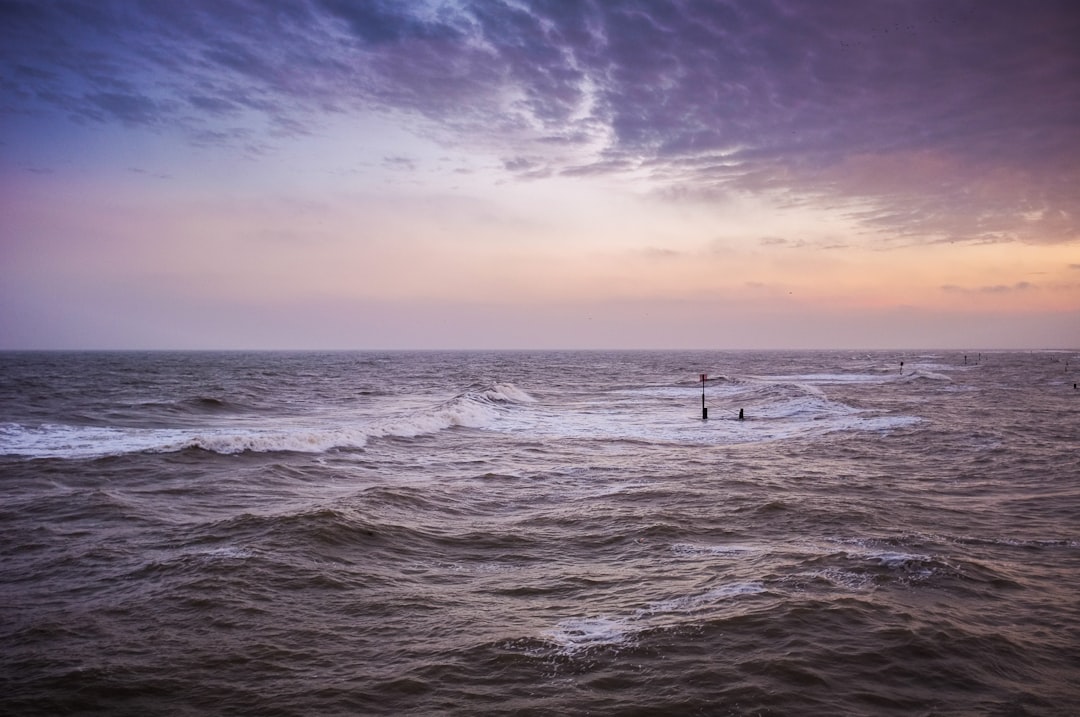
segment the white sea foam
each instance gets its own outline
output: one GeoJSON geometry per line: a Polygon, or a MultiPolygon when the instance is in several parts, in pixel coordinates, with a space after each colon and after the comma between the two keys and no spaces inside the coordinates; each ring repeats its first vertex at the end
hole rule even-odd
{"type": "Polygon", "coordinates": [[[462,425],[446,419],[415,420],[405,419],[375,428],[324,425],[289,426],[283,421],[278,421],[279,427],[259,427],[225,426],[201,429],[161,429],[94,427],[47,425],[9,430],[0,438],[0,454],[33,458],[87,459],[138,453],[169,453],[195,448],[227,455],[249,452],[293,452],[320,453],[335,448],[361,448],[373,437],[387,435],[413,436],[451,425],[462,425]]]}
{"type": "Polygon", "coordinates": [[[495,384],[479,392],[464,394],[441,404],[424,406],[408,412],[398,411],[370,421],[345,414],[295,418],[279,417],[256,423],[247,418],[202,428],[147,428],[46,424],[31,426],[9,423],[0,424],[0,455],[42,458],[87,459],[138,453],[169,453],[195,448],[227,455],[248,452],[292,452],[319,453],[334,449],[363,448],[371,438],[390,437],[412,438],[455,427],[488,428],[500,419],[501,403],[526,404],[536,400],[511,384],[495,384]]]}
{"type": "Polygon", "coordinates": [[[673,615],[677,622],[687,620],[686,616],[741,596],[763,593],[765,588],[762,582],[751,581],[725,584],[702,593],[696,593],[652,602],[624,617],[606,615],[574,617],[559,621],[554,628],[544,631],[542,636],[559,646],[562,653],[571,655],[591,648],[602,647],[620,647],[631,644],[636,634],[660,626],[671,626],[673,615]]]}
{"type": "Polygon", "coordinates": [[[901,380],[908,382],[918,380],[926,380],[951,382],[952,378],[944,374],[930,371],[920,367],[907,371],[901,376],[901,380]]]}
{"type": "Polygon", "coordinates": [[[193,448],[197,448],[221,454],[237,454],[247,452],[289,452],[320,453],[335,448],[358,448],[364,446],[370,435],[364,431],[356,429],[321,427],[298,428],[290,430],[260,429],[245,431],[234,431],[227,428],[211,432],[204,432],[151,450],[158,452],[169,452],[193,448]]]}
{"type": "Polygon", "coordinates": [[[683,612],[691,612],[737,596],[761,593],[765,591],[764,583],[756,582],[750,582],[734,583],[723,585],[703,593],[687,595],[652,603],[638,613],[641,615],[651,615],[660,613],[683,612]]]}
{"type": "MultiPolygon", "coordinates": [[[[834,538],[831,542],[848,546],[842,553],[849,560],[873,564],[893,572],[921,578],[930,577],[942,563],[934,557],[928,554],[898,550],[891,546],[882,546],[879,540],[858,538],[834,538]]],[[[820,546],[821,550],[828,554],[829,546],[820,546]]]]}
{"type": "Polygon", "coordinates": [[[753,409],[753,416],[763,418],[789,418],[803,416],[820,418],[852,415],[860,412],[856,408],[837,402],[814,396],[800,396],[771,402],[753,409]]]}
{"type": "Polygon", "coordinates": [[[921,578],[931,577],[934,571],[932,565],[934,561],[931,556],[920,554],[915,554],[893,551],[883,551],[867,550],[848,554],[850,558],[868,560],[895,572],[901,572],[921,578]]]}
{"type": "Polygon", "coordinates": [[[874,583],[874,576],[868,573],[834,568],[826,568],[824,569],[798,573],[789,577],[786,581],[798,583],[800,587],[807,579],[818,579],[823,580],[839,589],[856,592],[860,592],[873,587],[874,583]]]}
{"type": "Polygon", "coordinates": [[[236,546],[226,546],[203,551],[197,554],[211,560],[243,560],[254,556],[254,552],[247,548],[236,546]]]}
{"type": "Polygon", "coordinates": [[[849,556],[862,558],[871,560],[888,567],[893,568],[901,567],[916,561],[921,562],[925,562],[931,560],[930,556],[917,554],[913,554],[894,551],[872,551],[868,550],[849,554],[849,556]]]}
{"type": "Polygon", "coordinates": [[[24,426],[16,424],[6,424],[0,436],[0,454],[36,458],[93,458],[137,452],[168,450],[168,446],[190,440],[190,435],[181,429],[138,429],[50,424],[34,426],[24,426]]]}
{"type": "Polygon", "coordinates": [[[520,403],[533,403],[537,400],[526,392],[512,384],[502,383],[496,383],[481,393],[486,398],[493,401],[506,401],[520,403]]]}
{"type": "Polygon", "coordinates": [[[814,385],[749,379],[724,384],[727,400],[710,388],[713,403],[710,422],[696,420],[696,397],[684,387],[645,388],[645,392],[619,391],[605,403],[580,402],[543,406],[527,392],[508,382],[476,387],[444,402],[398,401],[378,411],[366,406],[363,416],[339,410],[294,418],[284,416],[225,418],[199,428],[149,428],[6,424],[0,427],[0,454],[44,458],[91,458],[139,452],[172,452],[195,448],[223,454],[278,451],[320,453],[335,449],[361,449],[372,439],[388,437],[413,438],[459,427],[523,434],[537,437],[682,443],[702,445],[752,443],[844,431],[884,432],[913,424],[920,419],[910,416],[876,416],[827,397],[814,385]],[[737,421],[738,407],[746,407],[747,421],[737,421]]]}
{"type": "Polygon", "coordinates": [[[626,621],[604,616],[596,617],[576,617],[563,620],[557,623],[555,627],[544,632],[543,636],[556,644],[567,654],[573,654],[589,648],[604,646],[622,646],[628,642],[631,628],[626,621]]]}
{"type": "Polygon", "coordinates": [[[843,431],[867,431],[879,433],[916,424],[922,419],[914,416],[878,415],[837,402],[809,395],[746,406],[746,420],[738,421],[738,407],[709,406],[710,421],[701,421],[699,410],[691,401],[681,404],[644,404],[640,406],[613,406],[606,411],[589,408],[538,409],[500,419],[482,427],[500,431],[528,433],[539,438],[565,438],[589,440],[615,440],[708,445],[750,443],[783,440],[798,436],[821,435],[843,431]]]}
{"type": "Polygon", "coordinates": [[[810,386],[836,384],[882,383],[889,380],[893,374],[891,370],[887,373],[882,372],[870,373],[812,373],[787,376],[763,376],[755,377],[759,380],[775,382],[792,382],[796,384],[804,384],[810,386]]]}
{"type": "Polygon", "coordinates": [[[677,555],[686,556],[712,555],[719,556],[741,556],[761,552],[760,547],[738,544],[702,545],[687,543],[677,543],[671,546],[671,551],[677,555]]]}
{"type": "Polygon", "coordinates": [[[887,431],[919,424],[924,420],[915,416],[877,416],[875,417],[859,417],[847,428],[855,430],[874,431],[887,431]]]}
{"type": "Polygon", "coordinates": [[[409,413],[395,413],[376,420],[365,429],[370,437],[394,436],[399,437],[414,437],[438,432],[453,427],[490,428],[500,421],[508,417],[507,409],[512,407],[504,404],[529,404],[537,402],[531,395],[511,384],[497,383],[476,391],[469,391],[437,406],[422,407],[409,413]]]}
{"type": "Polygon", "coordinates": [[[458,399],[436,408],[416,411],[410,414],[391,415],[373,422],[365,429],[370,437],[384,437],[388,436],[409,438],[433,433],[453,427],[485,428],[498,419],[498,413],[494,407],[466,399],[458,399]]]}

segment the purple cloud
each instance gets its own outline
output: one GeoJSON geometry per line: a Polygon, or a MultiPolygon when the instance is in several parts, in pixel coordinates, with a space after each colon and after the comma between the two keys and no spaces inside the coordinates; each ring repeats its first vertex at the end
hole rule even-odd
{"type": "Polygon", "coordinates": [[[90,121],[175,128],[197,143],[223,143],[265,153],[283,138],[313,131],[332,114],[391,109],[447,142],[472,144],[501,155],[506,171],[528,177],[649,172],[671,197],[708,197],[759,191],[843,210],[866,227],[909,241],[1071,241],[1080,235],[1080,126],[1080,12],[1067,0],[1023,4],[998,0],[884,2],[764,0],[757,2],[666,0],[608,3],[483,0],[357,3],[340,0],[211,1],[120,5],[78,0],[44,3],[13,0],[0,5],[0,109],[21,113],[61,112],[90,121]],[[250,112],[263,116],[268,130],[257,136],[241,119],[250,112]]]}

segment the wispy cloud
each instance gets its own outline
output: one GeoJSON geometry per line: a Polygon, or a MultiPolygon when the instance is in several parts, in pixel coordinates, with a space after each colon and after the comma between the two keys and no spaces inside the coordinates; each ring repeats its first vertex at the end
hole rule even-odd
{"type": "Polygon", "coordinates": [[[1004,285],[1000,284],[975,287],[965,287],[954,285],[944,285],[940,288],[946,292],[950,293],[969,294],[1006,294],[1018,292],[1025,292],[1033,290],[1038,287],[1030,282],[1022,281],[1009,285],[1004,285]]]}
{"type": "Polygon", "coordinates": [[[867,3],[860,0],[690,3],[660,0],[618,3],[492,2],[488,0],[353,3],[340,0],[209,0],[184,3],[109,4],[76,0],[47,3],[14,0],[0,5],[0,89],[5,113],[63,112],[82,121],[176,129],[196,143],[234,146],[254,156],[344,113],[393,111],[418,132],[499,154],[506,172],[523,177],[642,173],[672,197],[714,197],[732,193],[767,192],[794,204],[811,202],[843,210],[869,231],[917,242],[1063,242],[1080,238],[1080,49],[1080,12],[1067,0],[1030,3],[978,0],[867,3]]]}
{"type": "Polygon", "coordinates": [[[416,169],[416,163],[412,158],[404,156],[396,156],[387,156],[383,158],[383,165],[386,167],[399,170],[408,170],[410,171],[416,169]]]}

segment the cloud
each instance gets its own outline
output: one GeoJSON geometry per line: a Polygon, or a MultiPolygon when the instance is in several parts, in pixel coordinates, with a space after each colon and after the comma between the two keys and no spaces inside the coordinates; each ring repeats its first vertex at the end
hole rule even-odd
{"type": "Polygon", "coordinates": [[[1038,287],[1030,282],[1022,281],[1011,285],[991,285],[971,288],[954,285],[944,285],[940,288],[947,293],[970,294],[1006,294],[1010,293],[1031,291],[1038,287]]]}
{"type": "Polygon", "coordinates": [[[89,94],[85,96],[86,103],[84,111],[87,115],[97,119],[102,119],[102,115],[118,120],[124,124],[131,125],[137,125],[141,124],[150,125],[157,123],[160,119],[162,111],[157,102],[145,96],[132,94],[98,92],[89,94]]]}
{"type": "Polygon", "coordinates": [[[213,115],[225,116],[236,113],[239,109],[238,105],[235,101],[221,97],[217,97],[201,95],[193,95],[188,98],[188,102],[197,109],[213,115]]]}
{"type": "Polygon", "coordinates": [[[416,169],[417,165],[415,160],[410,157],[395,155],[393,156],[387,156],[383,158],[383,166],[394,169],[411,171],[416,169]]]}
{"type": "Polygon", "coordinates": [[[128,172],[139,176],[163,180],[172,179],[172,176],[166,173],[153,172],[140,167],[129,167],[128,172]]]}
{"type": "Polygon", "coordinates": [[[758,243],[763,246],[787,246],[793,244],[787,239],[782,237],[772,236],[760,238],[758,243]]]}
{"type": "Polygon", "coordinates": [[[14,0],[0,6],[0,67],[5,111],[29,113],[57,110],[86,121],[177,129],[195,143],[234,146],[255,156],[287,138],[314,131],[343,112],[391,112],[414,130],[447,143],[474,147],[501,156],[506,171],[525,178],[643,173],[669,197],[707,199],[742,192],[768,192],[785,202],[841,208],[871,233],[913,242],[1069,242],[1080,238],[1080,88],[1074,79],[1080,75],[1080,14],[1068,0],[1023,4],[999,0],[868,3],[857,0],[807,3],[784,0],[695,2],[668,0],[610,3],[531,2],[282,0],[253,4],[240,0],[114,5],[82,0],[43,3],[14,0]]]}
{"type": "Polygon", "coordinates": [[[660,260],[665,260],[672,259],[684,256],[684,252],[662,247],[646,247],[641,252],[646,258],[660,260]]]}

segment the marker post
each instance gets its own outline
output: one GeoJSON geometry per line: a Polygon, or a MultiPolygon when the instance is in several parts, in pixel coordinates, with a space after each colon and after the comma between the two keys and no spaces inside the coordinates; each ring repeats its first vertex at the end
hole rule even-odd
{"type": "Polygon", "coordinates": [[[705,383],[707,378],[707,374],[703,373],[699,375],[702,385],[702,420],[707,420],[708,416],[707,409],[705,403],[705,383]]]}

